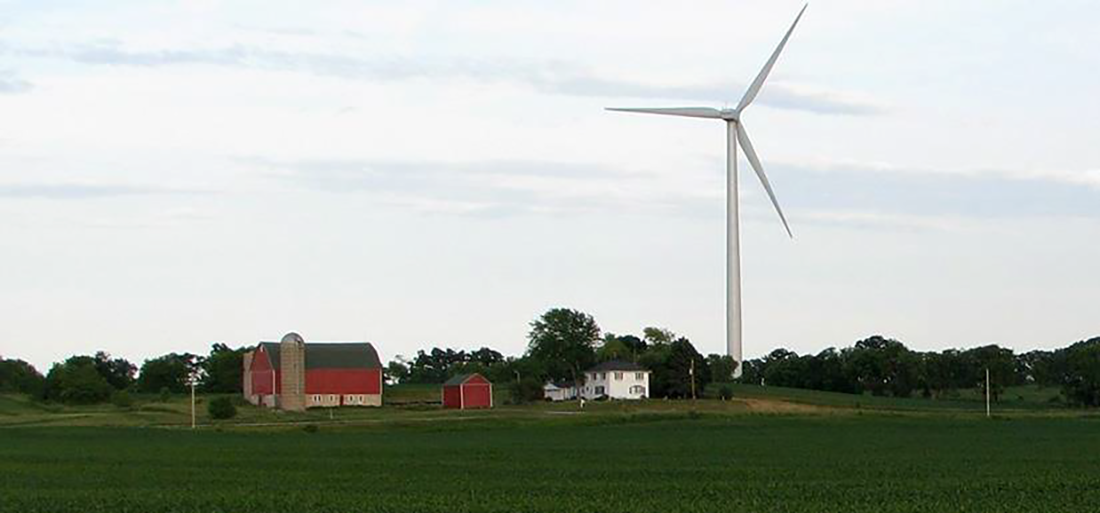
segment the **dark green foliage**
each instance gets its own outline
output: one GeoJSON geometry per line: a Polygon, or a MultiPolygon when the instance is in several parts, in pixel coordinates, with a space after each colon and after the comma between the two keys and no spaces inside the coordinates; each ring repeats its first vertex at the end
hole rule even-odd
{"type": "Polygon", "coordinates": [[[515,381],[508,382],[509,397],[511,404],[526,404],[543,400],[543,383],[538,379],[534,377],[530,377],[515,381]]]}
{"type": "Polygon", "coordinates": [[[723,400],[730,400],[733,396],[733,390],[731,386],[727,383],[723,383],[719,389],[718,393],[718,397],[723,400]]]}
{"type": "Polygon", "coordinates": [[[600,339],[600,329],[591,315],[575,310],[563,308],[556,308],[547,312],[531,323],[531,328],[527,355],[543,365],[548,378],[554,380],[573,380],[596,362],[595,345],[600,339]]]}
{"type": "Polygon", "coordinates": [[[132,363],[122,358],[112,358],[107,352],[99,351],[94,355],[94,364],[97,371],[115,390],[123,390],[129,388],[134,382],[134,376],[137,369],[132,363]]]}
{"type": "Polygon", "coordinates": [[[230,511],[243,513],[398,512],[668,513],[676,511],[786,513],[1086,512],[1100,504],[1100,489],[1096,485],[1100,447],[1096,420],[1057,418],[1024,418],[1003,422],[909,416],[813,417],[757,416],[718,418],[703,414],[700,418],[650,419],[600,425],[479,426],[352,430],[306,428],[261,433],[147,429],[4,429],[0,446],[0,509],[25,513],[171,512],[230,511]]]}
{"type": "Polygon", "coordinates": [[[387,383],[396,384],[404,382],[408,382],[410,371],[408,363],[403,360],[403,358],[398,357],[398,358],[390,362],[385,369],[384,374],[387,383]]]}
{"type": "Polygon", "coordinates": [[[236,406],[231,398],[227,396],[220,396],[214,398],[209,401],[207,407],[210,417],[217,420],[223,420],[232,418],[236,416],[237,412],[236,406]]]}
{"type": "Polygon", "coordinates": [[[712,380],[716,382],[729,382],[733,380],[733,376],[738,364],[733,358],[727,355],[711,354],[707,356],[706,361],[711,373],[712,380]]]}
{"type": "Polygon", "coordinates": [[[111,403],[117,407],[126,409],[132,407],[134,402],[132,396],[126,390],[115,390],[111,395],[111,403]]]}
{"type": "Polygon", "coordinates": [[[188,381],[192,373],[197,373],[200,363],[196,356],[188,353],[183,354],[172,353],[163,356],[145,361],[141,368],[137,384],[140,391],[154,393],[166,388],[173,393],[184,393],[189,388],[188,381]]]}
{"type": "Polygon", "coordinates": [[[667,386],[666,393],[669,398],[692,398],[692,384],[694,380],[696,397],[702,396],[706,386],[711,380],[711,374],[705,358],[697,351],[688,339],[681,337],[670,344],[666,369],[669,374],[666,379],[667,386]]]}
{"type": "Polygon", "coordinates": [[[1085,406],[1093,407],[1100,406],[1100,337],[1086,341],[1080,342],[1071,346],[1065,350],[1065,357],[1066,373],[1062,383],[1065,396],[1073,403],[1085,406]]]}
{"type": "MultiPolygon", "coordinates": [[[[408,370],[403,382],[410,383],[441,383],[456,375],[478,372],[484,375],[492,381],[494,377],[490,377],[493,373],[489,369],[505,362],[503,355],[497,351],[484,347],[474,351],[456,350],[449,348],[443,349],[436,347],[427,352],[423,350],[418,351],[416,358],[408,364],[408,370]]],[[[400,362],[390,362],[394,372],[402,373],[399,367],[400,362]]]]}
{"type": "Polygon", "coordinates": [[[97,370],[95,361],[92,357],[84,356],[74,356],[59,364],[55,364],[51,369],[46,378],[44,392],[46,399],[71,404],[91,404],[105,402],[111,395],[114,389],[97,370]]]}
{"type": "Polygon", "coordinates": [[[231,349],[225,344],[217,343],[212,346],[209,356],[201,361],[200,366],[202,373],[202,390],[209,393],[242,393],[243,358],[246,348],[231,349]]]}
{"type": "Polygon", "coordinates": [[[608,333],[604,337],[603,341],[596,350],[596,362],[605,362],[614,360],[629,361],[634,361],[637,357],[626,344],[613,334],[608,333]]]}
{"type": "Polygon", "coordinates": [[[1012,350],[994,345],[983,346],[965,350],[948,349],[940,352],[914,352],[895,340],[874,335],[840,351],[830,348],[816,355],[801,356],[785,349],[776,349],[763,358],[745,361],[741,383],[767,385],[849,393],[867,393],[878,396],[909,397],[915,394],[935,399],[950,399],[965,391],[985,396],[985,372],[989,369],[991,399],[999,403],[1007,387],[1029,384],[1062,387],[1067,395],[1073,391],[1079,396],[1073,402],[1089,405],[1089,384],[1088,358],[1077,354],[1077,364],[1071,364],[1072,348],[1049,351],[1034,351],[1016,356],[1012,350]]]}
{"type": "Polygon", "coordinates": [[[37,397],[42,395],[45,384],[45,378],[30,364],[24,361],[15,359],[2,359],[0,363],[0,392],[11,392],[22,393],[37,397]]]}
{"type": "Polygon", "coordinates": [[[167,403],[171,398],[171,390],[167,387],[162,387],[158,393],[159,402],[163,403],[167,403]]]}

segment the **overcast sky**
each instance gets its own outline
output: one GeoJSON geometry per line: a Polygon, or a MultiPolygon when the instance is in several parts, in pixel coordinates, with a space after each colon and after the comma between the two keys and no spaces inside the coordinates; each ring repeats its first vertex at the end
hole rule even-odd
{"type": "MultiPolygon", "coordinates": [[[[386,359],[434,345],[522,353],[529,322],[548,308],[564,305],[593,314],[604,331],[630,334],[655,324],[689,337],[704,354],[724,351],[724,130],[720,122],[606,113],[604,106],[734,106],[801,6],[796,0],[670,2],[608,1],[97,2],[0,0],[0,355],[27,359],[42,369],[68,355],[102,350],[137,361],[171,351],[207,352],[211,341],[243,346],[298,330],[309,341],[371,340],[386,359]]],[[[796,236],[789,240],[756,180],[742,165],[745,354],[753,358],[780,346],[809,353],[881,332],[920,350],[999,343],[1019,350],[1056,347],[1100,333],[1100,33],[1100,5],[1093,1],[818,0],[811,4],[759,99],[744,117],[796,236]]]]}

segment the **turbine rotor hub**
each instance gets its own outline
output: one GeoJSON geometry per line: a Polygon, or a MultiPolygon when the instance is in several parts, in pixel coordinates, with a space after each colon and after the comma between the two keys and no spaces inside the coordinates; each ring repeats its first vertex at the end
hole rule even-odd
{"type": "Polygon", "coordinates": [[[739,112],[735,109],[721,109],[719,113],[722,120],[737,122],[739,118],[739,112]]]}

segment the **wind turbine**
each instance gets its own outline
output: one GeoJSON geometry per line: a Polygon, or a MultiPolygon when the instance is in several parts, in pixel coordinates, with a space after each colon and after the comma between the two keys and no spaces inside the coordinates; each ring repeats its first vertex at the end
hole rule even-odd
{"type": "Polygon", "coordinates": [[[733,377],[740,377],[742,373],[742,324],[739,211],[737,165],[737,146],[741,147],[774,206],[789,236],[793,239],[789,226],[759,159],[747,134],[741,115],[757,96],[808,4],[801,10],[777,47],[734,109],[718,109],[706,107],[654,108],[607,108],[612,111],[667,115],[721,120],[726,123],[727,135],[727,200],[726,204],[727,226],[727,245],[726,332],[727,352],[738,364],[733,377]]]}

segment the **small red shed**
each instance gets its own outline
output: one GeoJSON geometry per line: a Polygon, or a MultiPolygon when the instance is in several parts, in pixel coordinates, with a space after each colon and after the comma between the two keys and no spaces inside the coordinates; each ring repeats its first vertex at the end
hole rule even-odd
{"type": "Polygon", "coordinates": [[[492,384],[480,374],[474,373],[454,376],[443,384],[442,399],[444,408],[457,409],[491,408],[493,404],[492,393],[492,384]]]}

